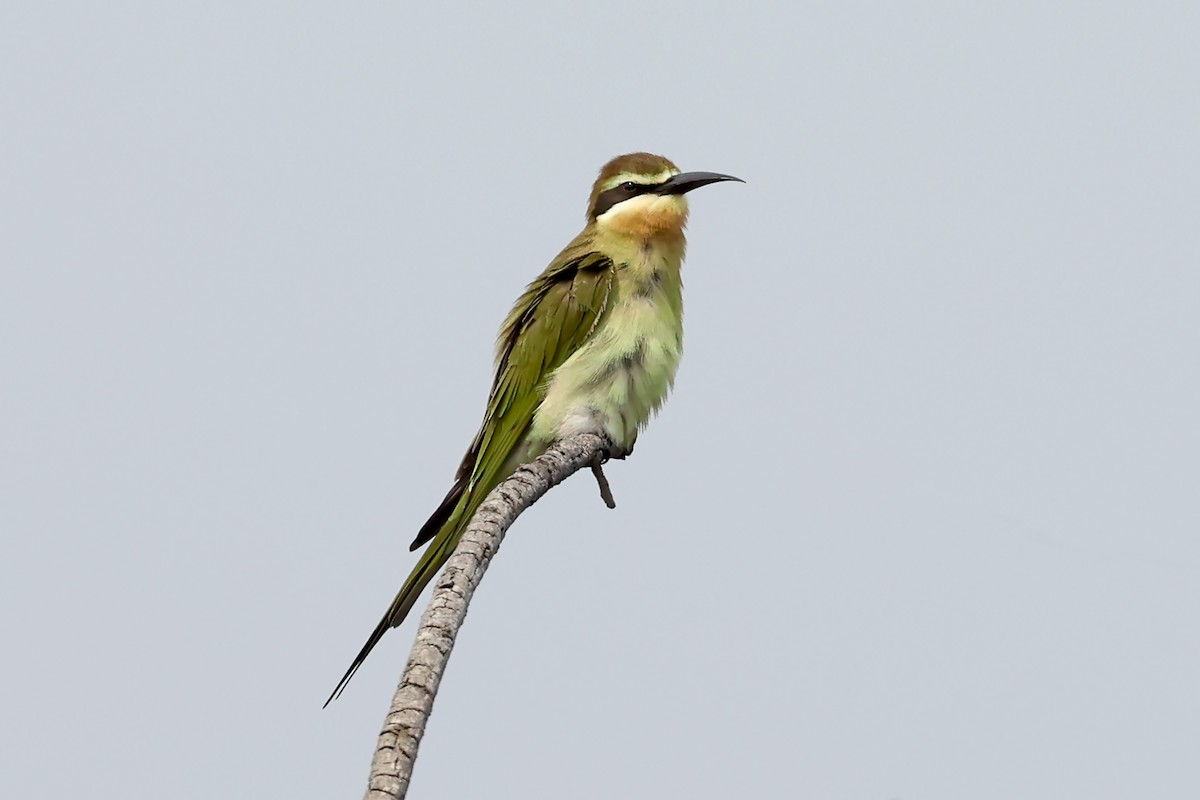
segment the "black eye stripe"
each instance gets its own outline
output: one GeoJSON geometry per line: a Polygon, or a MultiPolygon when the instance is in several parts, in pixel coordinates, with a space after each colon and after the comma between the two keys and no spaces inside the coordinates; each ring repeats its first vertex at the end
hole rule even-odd
{"type": "Polygon", "coordinates": [[[626,181],[597,195],[596,203],[592,213],[593,218],[600,216],[610,209],[619,202],[656,191],[663,184],[642,184],[626,181]],[[628,184],[633,184],[633,189],[626,188],[628,184]]]}

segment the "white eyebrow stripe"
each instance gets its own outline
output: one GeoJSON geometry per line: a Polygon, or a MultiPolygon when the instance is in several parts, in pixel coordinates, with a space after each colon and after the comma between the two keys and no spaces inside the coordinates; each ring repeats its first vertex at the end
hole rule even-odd
{"type": "Polygon", "coordinates": [[[664,182],[675,175],[680,173],[676,170],[667,169],[655,175],[651,176],[636,173],[628,172],[621,173],[605,182],[602,187],[601,191],[606,191],[628,181],[641,185],[655,185],[664,182]]]}

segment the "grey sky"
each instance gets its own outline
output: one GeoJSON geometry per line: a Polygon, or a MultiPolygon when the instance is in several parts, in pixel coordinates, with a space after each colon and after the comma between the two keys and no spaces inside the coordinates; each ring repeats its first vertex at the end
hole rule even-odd
{"type": "Polygon", "coordinates": [[[0,11],[0,499],[4,712],[0,727],[0,797],[353,797],[362,791],[373,741],[412,636],[411,624],[389,635],[334,707],[319,707],[413,563],[406,544],[442,495],[483,410],[494,333],[514,297],[581,226],[589,182],[607,157],[639,148],[748,180],[695,193],[686,276],[686,355],[673,398],[628,461],[609,470],[619,508],[608,512],[582,477],[561,486],[517,524],[479,594],[453,659],[417,768],[413,797],[808,797],[835,800],[1046,800],[1200,797],[1200,492],[1200,5],[1111,3],[637,4],[224,3],[114,3],[7,3],[0,11]]]}

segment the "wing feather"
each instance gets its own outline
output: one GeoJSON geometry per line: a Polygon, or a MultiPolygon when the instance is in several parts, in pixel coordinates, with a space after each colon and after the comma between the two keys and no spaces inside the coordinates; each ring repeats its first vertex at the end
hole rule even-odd
{"type": "Polygon", "coordinates": [[[459,500],[479,490],[485,493],[507,476],[500,474],[527,433],[537,409],[544,399],[552,373],[590,338],[605,313],[616,275],[612,261],[602,254],[584,251],[552,266],[527,287],[506,319],[498,337],[496,370],[483,423],[460,466],[454,486],[441,506],[419,532],[410,549],[416,549],[435,536],[465,506],[459,500]]]}

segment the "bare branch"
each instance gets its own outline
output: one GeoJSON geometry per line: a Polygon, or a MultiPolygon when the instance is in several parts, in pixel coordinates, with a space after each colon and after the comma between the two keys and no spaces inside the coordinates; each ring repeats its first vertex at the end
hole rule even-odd
{"type": "Polygon", "coordinates": [[[612,443],[598,434],[580,434],[553,445],[533,463],[521,467],[489,494],[475,515],[435,585],[434,592],[422,618],[404,673],[396,690],[372,760],[367,800],[400,800],[406,796],[413,766],[441,679],[473,593],[509,528],[519,515],[552,488],[583,467],[591,465],[612,443]]]}

